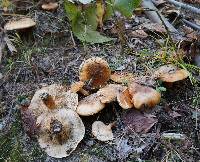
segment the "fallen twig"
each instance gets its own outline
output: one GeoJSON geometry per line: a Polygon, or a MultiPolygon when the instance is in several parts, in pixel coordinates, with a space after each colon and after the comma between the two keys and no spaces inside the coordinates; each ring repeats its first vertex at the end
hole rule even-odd
{"type": "Polygon", "coordinates": [[[145,13],[149,18],[151,20],[155,23],[161,24],[161,25],[165,25],[168,29],[171,32],[175,33],[179,33],[168,21],[158,10],[154,5],[151,0],[143,0],[142,5],[142,7],[147,8],[148,8],[153,11],[145,11],[145,13]],[[164,24],[163,23],[164,21],[164,24]]]}
{"type": "Polygon", "coordinates": [[[181,3],[183,2],[178,2],[174,0],[168,0],[168,2],[172,3],[174,5],[185,9],[188,10],[192,11],[193,13],[200,14],[200,9],[189,5],[187,4],[181,3]]]}
{"type": "Polygon", "coordinates": [[[200,25],[195,24],[185,19],[182,19],[183,22],[187,25],[195,29],[200,31],[200,25]]]}

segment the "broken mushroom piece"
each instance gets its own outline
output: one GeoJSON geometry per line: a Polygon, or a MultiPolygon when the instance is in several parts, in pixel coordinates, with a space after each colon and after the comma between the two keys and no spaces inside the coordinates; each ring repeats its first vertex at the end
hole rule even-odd
{"type": "Polygon", "coordinates": [[[106,141],[113,140],[113,136],[112,129],[111,129],[113,125],[113,123],[109,124],[110,125],[106,125],[102,122],[100,121],[95,121],[92,125],[92,133],[98,140],[102,141],[106,141]]]}
{"type": "Polygon", "coordinates": [[[51,2],[47,3],[42,4],[42,6],[41,6],[43,10],[52,11],[56,10],[58,7],[58,3],[56,2],[51,2]]]}
{"type": "Polygon", "coordinates": [[[80,67],[79,75],[80,81],[86,82],[87,80],[92,88],[97,88],[103,85],[110,79],[111,71],[107,62],[101,58],[99,57],[93,57],[83,62],[80,67]]]}
{"type": "Polygon", "coordinates": [[[30,18],[21,18],[21,19],[13,21],[11,21],[5,24],[4,29],[7,30],[14,30],[23,29],[30,28],[36,25],[36,23],[30,18]]]}
{"type": "Polygon", "coordinates": [[[102,110],[105,106],[105,104],[101,102],[99,96],[98,97],[97,93],[93,93],[95,94],[92,94],[86,97],[82,100],[79,103],[76,111],[77,111],[78,114],[84,116],[89,116],[97,113],[102,110]]]}
{"type": "Polygon", "coordinates": [[[140,109],[145,106],[149,107],[153,107],[160,102],[161,96],[161,94],[157,91],[154,89],[150,87],[139,85],[141,84],[136,83],[132,82],[134,83],[129,84],[129,92],[132,97],[132,102],[134,106],[136,109],[140,109]]]}
{"type": "Polygon", "coordinates": [[[63,108],[62,108],[50,113],[45,113],[38,117],[37,120],[37,124],[39,127],[39,135],[38,140],[40,147],[44,149],[47,154],[52,157],[58,158],[62,158],[70,155],[70,153],[74,151],[76,148],[79,142],[83,139],[85,132],[85,128],[83,123],[81,119],[78,115],[77,113],[72,110],[63,108]]]}
{"type": "Polygon", "coordinates": [[[169,65],[165,65],[160,67],[159,69],[155,71],[154,76],[156,78],[157,78],[162,81],[168,83],[172,83],[178,81],[183,80],[189,76],[189,72],[187,70],[183,69],[179,69],[175,66],[170,64],[169,65]]]}
{"type": "Polygon", "coordinates": [[[75,111],[77,106],[78,106],[78,94],[71,92],[70,90],[66,92],[65,89],[65,87],[57,84],[52,84],[52,85],[45,87],[42,88],[36,91],[32,99],[29,107],[27,108],[30,110],[31,110],[34,116],[37,117],[43,113],[45,112],[52,111],[52,110],[64,107],[71,109],[75,111]]]}

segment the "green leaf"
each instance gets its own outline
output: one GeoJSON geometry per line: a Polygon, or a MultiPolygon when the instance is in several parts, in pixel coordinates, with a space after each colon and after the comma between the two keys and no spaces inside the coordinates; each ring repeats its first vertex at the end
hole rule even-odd
{"type": "Polygon", "coordinates": [[[94,4],[92,4],[84,8],[84,10],[79,9],[80,7],[72,3],[71,2],[65,1],[65,9],[68,17],[71,22],[72,30],[75,36],[80,40],[84,42],[93,43],[102,43],[107,42],[112,40],[114,39],[110,38],[100,35],[100,33],[96,31],[98,23],[97,21],[96,10],[96,5],[94,4]]]}
{"type": "Polygon", "coordinates": [[[120,12],[125,16],[127,17],[131,17],[132,15],[133,10],[138,7],[138,6],[141,2],[141,0],[115,0],[114,4],[114,8],[120,12]]]}
{"type": "Polygon", "coordinates": [[[69,20],[72,21],[76,19],[77,15],[78,15],[82,12],[81,11],[74,3],[70,2],[67,0],[65,0],[64,6],[65,10],[66,13],[69,20]]]}
{"type": "Polygon", "coordinates": [[[76,22],[72,28],[74,35],[80,40],[84,42],[93,43],[91,44],[96,43],[102,43],[107,42],[113,40],[112,38],[109,38],[105,36],[100,35],[100,33],[92,29],[87,26],[78,26],[76,22]]]}

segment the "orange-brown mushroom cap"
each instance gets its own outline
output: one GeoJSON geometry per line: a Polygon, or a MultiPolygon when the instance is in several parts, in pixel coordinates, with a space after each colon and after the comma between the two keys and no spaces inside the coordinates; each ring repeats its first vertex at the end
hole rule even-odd
{"type": "Polygon", "coordinates": [[[9,22],[5,24],[4,29],[7,30],[11,30],[24,29],[32,27],[36,25],[36,23],[30,18],[20,18],[22,19],[10,21],[9,22]]]}
{"type": "Polygon", "coordinates": [[[84,82],[87,81],[89,81],[89,86],[90,84],[92,88],[98,88],[98,87],[103,85],[110,79],[111,71],[107,62],[101,58],[99,57],[93,57],[83,62],[80,67],[79,76],[80,80],[84,82]]]}
{"type": "Polygon", "coordinates": [[[117,84],[109,84],[104,87],[100,89],[99,90],[97,93],[97,94],[99,97],[101,102],[104,103],[109,103],[116,100],[117,98],[118,93],[124,90],[125,88],[124,86],[117,84]]]}
{"type": "Polygon", "coordinates": [[[76,112],[80,115],[85,116],[89,116],[97,113],[102,110],[105,106],[105,104],[101,102],[99,96],[98,97],[97,93],[93,93],[95,94],[92,94],[86,97],[80,101],[76,110],[76,112]]]}
{"type": "Polygon", "coordinates": [[[139,85],[141,84],[136,83],[132,82],[134,83],[129,84],[129,92],[132,97],[132,103],[133,103],[135,108],[139,109],[145,106],[149,107],[153,107],[160,102],[161,96],[161,94],[157,91],[154,89],[150,87],[139,85]]]}
{"type": "Polygon", "coordinates": [[[178,81],[183,80],[189,76],[189,72],[187,70],[183,69],[179,69],[173,65],[169,64],[170,65],[165,65],[160,67],[159,69],[155,71],[154,76],[159,79],[163,81],[164,82],[172,83],[178,81]]]}
{"type": "Polygon", "coordinates": [[[117,96],[117,100],[120,106],[124,109],[128,109],[133,107],[133,103],[131,101],[131,96],[129,92],[128,88],[127,88],[121,92],[119,92],[117,96]]]}
{"type": "Polygon", "coordinates": [[[56,2],[52,2],[48,3],[42,4],[41,8],[42,6],[42,9],[49,11],[52,11],[57,9],[58,7],[58,3],[56,2]]]}

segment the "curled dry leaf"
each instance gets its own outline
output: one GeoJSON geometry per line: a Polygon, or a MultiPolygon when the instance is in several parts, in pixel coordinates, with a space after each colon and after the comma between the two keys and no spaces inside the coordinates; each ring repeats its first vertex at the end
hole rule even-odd
{"type": "Polygon", "coordinates": [[[128,111],[123,117],[123,121],[126,127],[127,127],[129,131],[134,131],[138,133],[146,133],[159,121],[151,115],[145,115],[143,114],[139,111],[132,109],[128,111]]]}

